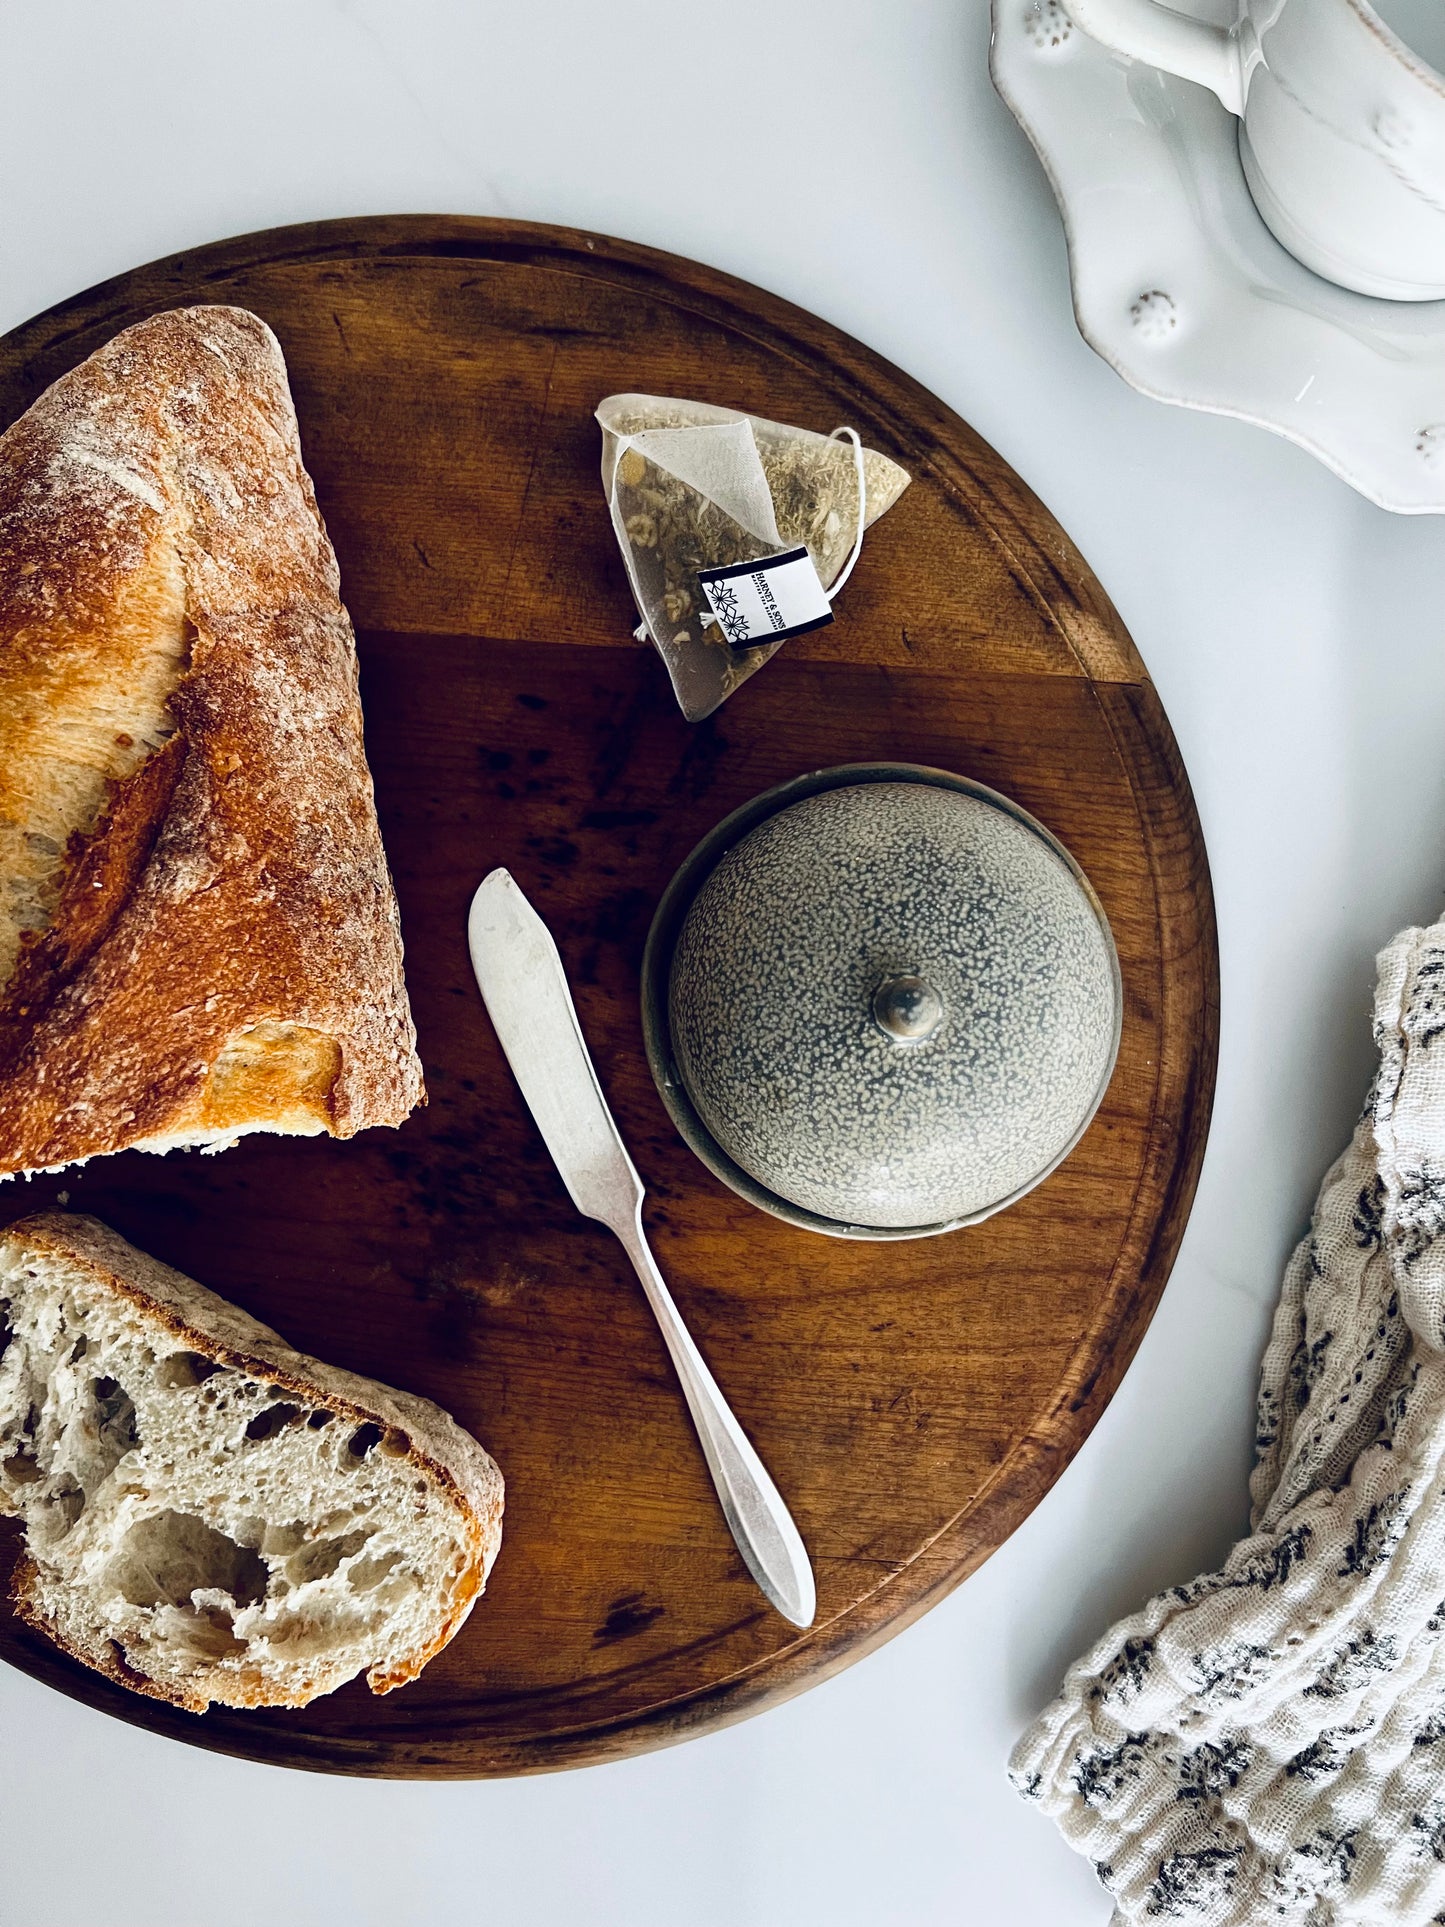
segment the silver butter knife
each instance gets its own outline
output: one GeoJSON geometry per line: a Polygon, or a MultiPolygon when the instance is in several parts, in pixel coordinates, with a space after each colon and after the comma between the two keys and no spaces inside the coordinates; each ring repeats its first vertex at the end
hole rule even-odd
{"type": "Polygon", "coordinates": [[[783,1500],[730,1409],[679,1315],[646,1241],[641,1214],[645,1191],[608,1108],[582,1034],[557,948],[548,930],[509,873],[501,867],[488,875],[474,894],[468,921],[469,950],[479,988],[509,1064],[577,1210],[607,1226],[620,1240],[640,1279],[674,1364],[732,1535],[755,1581],[780,1614],[799,1627],[811,1626],[816,1608],[814,1579],[806,1550],[783,1500]]]}

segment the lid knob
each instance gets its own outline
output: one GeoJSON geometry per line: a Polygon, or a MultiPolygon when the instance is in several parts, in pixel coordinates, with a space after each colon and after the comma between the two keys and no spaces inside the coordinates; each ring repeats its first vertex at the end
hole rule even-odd
{"type": "Polygon", "coordinates": [[[885,979],[875,988],[872,999],[872,1015],[879,1028],[895,1043],[901,1046],[919,1045],[935,1034],[944,1017],[944,1002],[935,988],[922,978],[914,975],[900,975],[885,979]]]}

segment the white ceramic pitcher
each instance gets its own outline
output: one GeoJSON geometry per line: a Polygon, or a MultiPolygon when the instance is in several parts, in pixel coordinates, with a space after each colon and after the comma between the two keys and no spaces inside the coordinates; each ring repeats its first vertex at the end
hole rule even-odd
{"type": "Polygon", "coordinates": [[[1445,298],[1445,79],[1404,43],[1366,0],[1239,0],[1239,18],[1232,28],[1216,27],[1169,10],[1154,0],[1064,0],[1076,23],[1105,46],[1210,88],[1240,121],[1239,149],[1251,193],[1262,217],[1284,246],[1309,267],[1338,285],[1399,301],[1445,298]]]}

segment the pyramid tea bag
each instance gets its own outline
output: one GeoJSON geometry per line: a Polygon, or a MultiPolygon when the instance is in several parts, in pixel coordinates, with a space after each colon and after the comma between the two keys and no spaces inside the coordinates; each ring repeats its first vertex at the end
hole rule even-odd
{"type": "Polygon", "coordinates": [[[898,464],[856,442],[785,425],[704,403],[626,393],[606,398],[595,412],[604,436],[602,479],[645,633],[665,661],[682,713],[692,722],[708,715],[773,655],[783,640],[830,620],[827,591],[843,584],[866,529],[896,502],[911,478],[898,464]]]}

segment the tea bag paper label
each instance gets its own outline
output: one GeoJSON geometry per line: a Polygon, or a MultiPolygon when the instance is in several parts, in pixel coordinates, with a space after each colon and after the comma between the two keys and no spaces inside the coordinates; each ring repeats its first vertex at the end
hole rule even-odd
{"type": "Polygon", "coordinates": [[[698,581],[724,638],[731,648],[741,649],[780,642],[821,627],[834,620],[831,607],[807,547],[799,547],[777,555],[739,564],[698,571],[698,581]]]}

